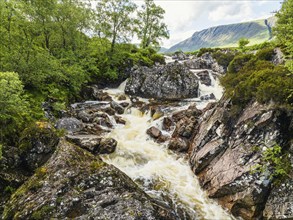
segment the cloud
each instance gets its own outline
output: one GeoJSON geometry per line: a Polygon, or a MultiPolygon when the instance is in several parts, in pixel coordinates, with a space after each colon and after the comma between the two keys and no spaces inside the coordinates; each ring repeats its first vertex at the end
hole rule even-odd
{"type": "Polygon", "coordinates": [[[231,2],[224,2],[226,3],[220,5],[216,8],[208,13],[208,16],[209,20],[216,22],[216,21],[225,20],[233,21],[241,19],[244,20],[251,18],[253,12],[252,11],[252,7],[251,2],[234,2],[232,5],[231,2]]]}

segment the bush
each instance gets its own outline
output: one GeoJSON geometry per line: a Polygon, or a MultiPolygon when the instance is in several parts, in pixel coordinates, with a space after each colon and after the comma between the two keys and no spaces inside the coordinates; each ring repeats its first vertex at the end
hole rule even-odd
{"type": "Polygon", "coordinates": [[[293,102],[293,79],[290,75],[289,71],[286,67],[282,66],[274,66],[270,61],[259,60],[252,57],[248,62],[246,57],[243,59],[238,59],[233,63],[234,59],[229,66],[229,68],[233,67],[234,69],[241,68],[237,73],[230,70],[221,80],[222,85],[226,88],[226,95],[231,98],[234,103],[235,104],[243,106],[252,100],[256,100],[261,103],[265,103],[273,101],[277,104],[283,105],[283,104],[287,105],[292,106],[293,102]]]}
{"type": "Polygon", "coordinates": [[[232,60],[228,66],[228,72],[231,73],[236,73],[240,71],[248,61],[250,61],[254,56],[251,54],[242,54],[238,55],[232,60]]]}
{"type": "Polygon", "coordinates": [[[217,61],[219,65],[224,66],[222,67],[227,68],[231,61],[234,59],[235,55],[234,53],[230,52],[224,53],[219,50],[219,51],[214,52],[212,53],[212,57],[217,61]]]}
{"type": "Polygon", "coordinates": [[[270,61],[272,60],[275,53],[274,52],[274,48],[270,47],[266,48],[260,50],[256,53],[256,57],[261,60],[265,60],[270,61]]]}
{"type": "Polygon", "coordinates": [[[17,140],[18,134],[24,127],[27,122],[30,121],[30,116],[29,118],[30,112],[29,103],[27,102],[27,98],[24,94],[23,86],[21,82],[17,73],[11,72],[0,72],[0,102],[1,106],[0,111],[0,142],[7,142],[13,144],[17,140]]]}

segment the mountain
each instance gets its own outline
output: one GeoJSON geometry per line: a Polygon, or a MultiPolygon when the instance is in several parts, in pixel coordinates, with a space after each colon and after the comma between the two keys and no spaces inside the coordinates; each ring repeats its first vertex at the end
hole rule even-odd
{"type": "Polygon", "coordinates": [[[250,44],[254,44],[261,43],[272,38],[272,27],[274,26],[276,19],[275,17],[271,17],[267,19],[255,20],[255,21],[232,24],[213,27],[196,32],[189,38],[169,48],[166,52],[174,52],[180,50],[185,52],[190,51],[194,51],[204,47],[230,47],[237,46],[240,38],[246,38],[250,40],[250,44]]]}

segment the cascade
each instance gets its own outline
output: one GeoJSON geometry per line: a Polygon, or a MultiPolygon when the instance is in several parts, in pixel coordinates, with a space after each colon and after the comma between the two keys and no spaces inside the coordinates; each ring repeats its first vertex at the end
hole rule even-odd
{"type": "MultiPolygon", "coordinates": [[[[118,144],[116,151],[112,154],[103,156],[103,160],[113,165],[121,170],[136,182],[146,192],[152,197],[160,199],[167,197],[171,199],[176,208],[183,209],[193,219],[231,219],[233,218],[214,201],[208,198],[205,192],[201,189],[198,179],[191,170],[187,160],[181,157],[167,149],[167,144],[159,144],[155,142],[146,134],[146,129],[154,125],[160,128],[161,120],[153,120],[148,113],[144,114],[136,108],[132,107],[125,110],[125,112],[122,116],[126,123],[126,125],[116,124],[114,129],[107,135],[117,140],[118,144]]],[[[217,99],[221,98],[222,92],[218,82],[214,77],[211,71],[209,72],[212,82],[212,86],[207,86],[200,84],[200,95],[214,93],[217,99]]],[[[119,88],[106,90],[113,98],[116,102],[119,95],[124,94],[124,90],[126,82],[123,82],[119,88]]],[[[188,107],[192,99],[187,102],[182,102],[184,106],[171,108],[174,112],[188,107]]],[[[209,101],[200,101],[198,98],[194,100],[199,108],[204,108],[209,101]]]]}

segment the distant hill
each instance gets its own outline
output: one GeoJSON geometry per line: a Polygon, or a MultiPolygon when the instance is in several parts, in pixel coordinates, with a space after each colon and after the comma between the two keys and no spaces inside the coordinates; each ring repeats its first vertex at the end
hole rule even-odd
{"type": "Polygon", "coordinates": [[[203,31],[196,32],[189,38],[173,46],[164,52],[174,52],[180,50],[185,52],[190,51],[194,51],[204,47],[230,47],[237,46],[239,39],[243,37],[249,39],[250,45],[254,44],[261,43],[272,38],[272,32],[271,30],[275,23],[276,19],[275,17],[269,17],[271,18],[248,22],[217,26],[202,30],[203,31]]]}

